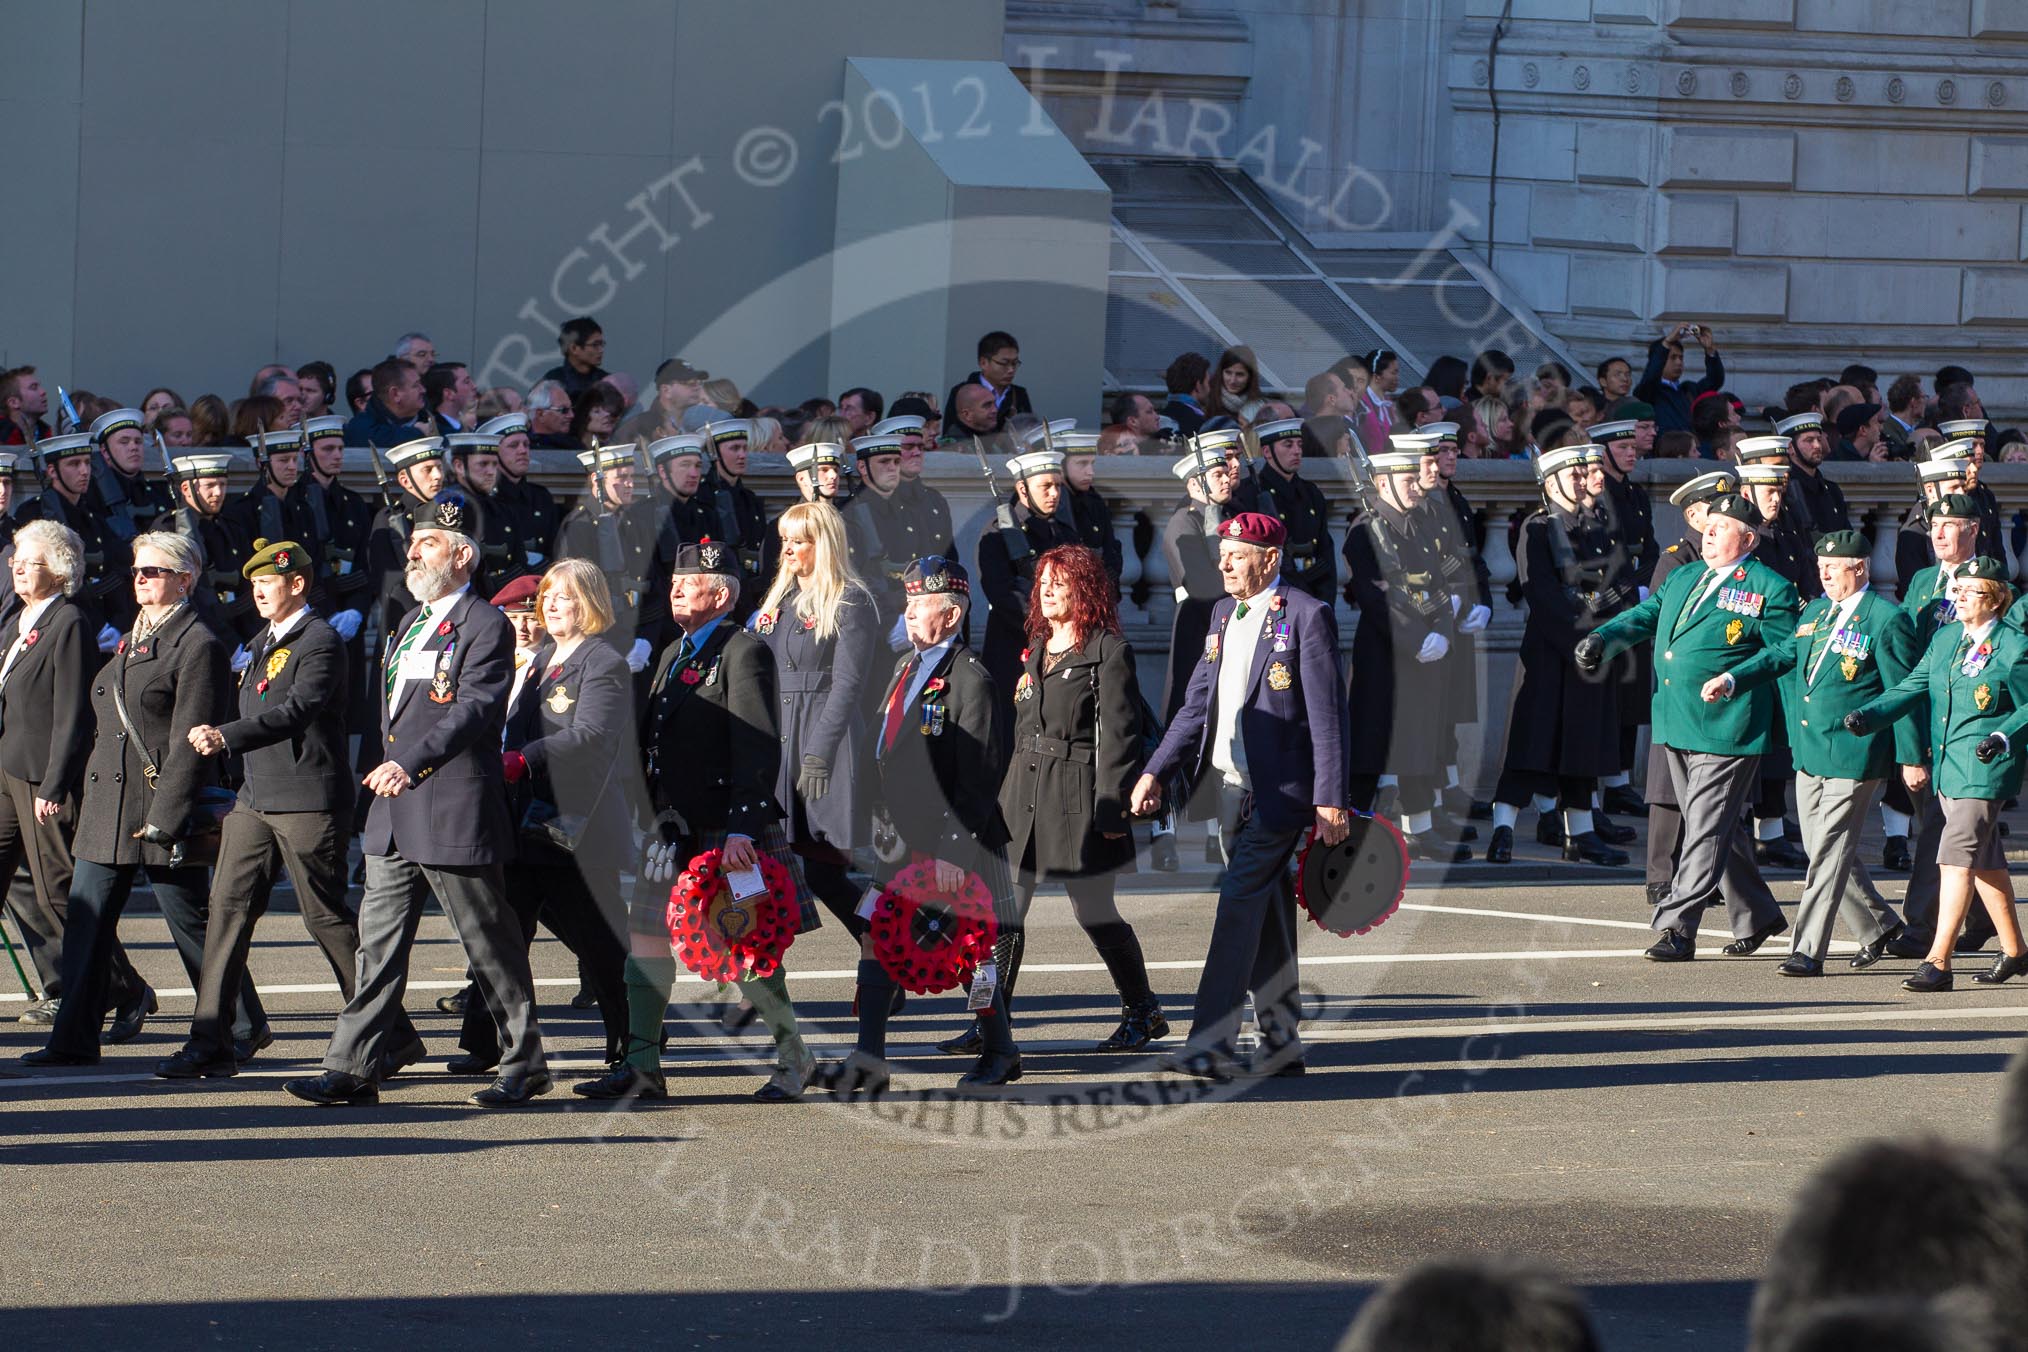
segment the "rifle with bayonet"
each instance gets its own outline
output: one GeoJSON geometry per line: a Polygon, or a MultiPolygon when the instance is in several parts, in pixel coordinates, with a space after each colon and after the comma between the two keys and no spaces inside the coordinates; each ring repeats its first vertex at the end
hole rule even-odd
{"type": "Polygon", "coordinates": [[[989,488],[994,507],[995,519],[1008,553],[1010,565],[1018,566],[1033,554],[1027,536],[1014,519],[1012,501],[1001,497],[994,474],[980,440],[976,434],[970,439],[989,488]]]}

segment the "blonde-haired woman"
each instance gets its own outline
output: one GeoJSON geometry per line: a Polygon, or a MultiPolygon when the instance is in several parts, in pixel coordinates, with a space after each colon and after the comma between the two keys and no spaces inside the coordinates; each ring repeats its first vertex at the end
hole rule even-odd
{"type": "Polygon", "coordinates": [[[866,716],[868,684],[878,685],[887,673],[873,668],[884,652],[872,595],[852,570],[842,517],[826,503],[797,503],[784,511],[777,524],[781,557],[772,585],[748,624],[773,652],[780,697],[781,762],[775,796],[789,813],[788,834],[811,889],[856,938],[866,927],[856,914],[861,895],[846,875],[853,848],[869,843],[869,805],[858,782],[868,739],[866,716]]]}

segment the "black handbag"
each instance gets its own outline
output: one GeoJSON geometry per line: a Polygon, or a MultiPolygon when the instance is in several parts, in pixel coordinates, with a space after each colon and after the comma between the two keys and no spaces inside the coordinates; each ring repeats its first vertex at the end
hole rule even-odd
{"type": "MultiPolygon", "coordinates": [[[[170,850],[170,867],[214,866],[218,858],[223,821],[237,803],[237,793],[215,785],[202,787],[197,790],[182,830],[170,850]]],[[[112,679],[113,698],[117,715],[129,741],[141,759],[144,779],[152,793],[156,790],[160,764],[139,736],[132,722],[124,699],[120,674],[112,679]]]]}
{"type": "MultiPolygon", "coordinates": [[[[565,812],[549,799],[532,797],[523,812],[518,829],[519,839],[524,846],[573,856],[591,824],[591,812],[565,812]]],[[[606,796],[617,761],[616,757],[608,766],[597,793],[592,798],[590,807],[595,810],[606,796]]]]}

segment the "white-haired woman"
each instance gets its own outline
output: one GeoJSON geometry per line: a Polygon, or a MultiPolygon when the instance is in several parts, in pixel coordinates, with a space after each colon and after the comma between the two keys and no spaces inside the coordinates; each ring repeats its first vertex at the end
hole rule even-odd
{"type": "MultiPolygon", "coordinates": [[[[193,542],[178,534],[152,531],[133,539],[133,594],[140,610],[134,625],[91,685],[96,734],[85,769],[63,955],[63,995],[47,1047],[23,1059],[33,1064],[80,1065],[99,1061],[101,1024],[112,1000],[118,922],[138,873],[143,867],[193,985],[201,967],[209,894],[207,865],[186,858],[199,791],[213,783],[213,762],[195,751],[185,734],[193,726],[223,722],[229,713],[227,651],[217,636],[200,621],[188,601],[204,565],[193,542]]],[[[236,1053],[242,1061],[273,1039],[250,981],[243,988],[233,1027],[236,1053]]],[[[154,1004],[149,991],[141,1016],[154,1004]]]]}

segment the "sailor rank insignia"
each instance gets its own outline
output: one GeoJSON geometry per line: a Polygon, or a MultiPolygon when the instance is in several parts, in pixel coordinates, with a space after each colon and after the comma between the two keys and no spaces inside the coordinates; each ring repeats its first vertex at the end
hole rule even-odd
{"type": "Polygon", "coordinates": [[[1974,689],[1974,699],[1977,707],[1982,713],[1991,707],[1993,699],[1990,685],[1982,683],[1974,689]]]}
{"type": "Polygon", "coordinates": [[[1728,646],[1738,643],[1743,634],[1744,625],[1742,620],[1734,619],[1727,624],[1725,632],[1725,639],[1728,646]]]}
{"type": "Polygon", "coordinates": [[[560,716],[568,712],[575,702],[564,685],[558,683],[544,702],[552,713],[560,716]]]}
{"type": "Polygon", "coordinates": [[[1277,661],[1270,664],[1267,673],[1267,680],[1271,689],[1278,691],[1288,690],[1292,684],[1291,673],[1286,663],[1277,661]]]}

